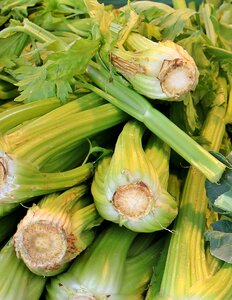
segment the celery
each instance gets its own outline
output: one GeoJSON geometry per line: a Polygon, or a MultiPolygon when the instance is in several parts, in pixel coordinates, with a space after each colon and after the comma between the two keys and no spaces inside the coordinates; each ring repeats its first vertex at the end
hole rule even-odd
{"type": "MultiPolygon", "coordinates": [[[[124,121],[129,117],[126,114],[109,103],[100,105],[102,103],[102,99],[93,94],[81,97],[78,101],[71,102],[46,114],[35,120],[27,123],[23,126],[16,128],[2,137],[2,141],[0,155],[0,165],[1,203],[20,202],[33,197],[69,187],[78,184],[92,176],[94,166],[91,162],[64,172],[57,172],[60,168],[61,164],[57,163],[57,168],[53,166],[54,173],[50,173],[46,172],[46,163],[52,158],[59,156],[75,147],[79,146],[89,138],[104,130],[112,127],[124,121]],[[38,170],[43,167],[44,172],[38,170]]],[[[70,151],[70,154],[74,153],[70,151]]]]}
{"type": "Polygon", "coordinates": [[[81,253],[94,239],[95,234],[91,227],[99,225],[102,220],[96,210],[91,198],[86,195],[88,189],[86,185],[82,185],[69,189],[60,194],[51,194],[43,198],[37,205],[33,205],[28,211],[26,216],[19,223],[17,231],[14,235],[14,245],[18,257],[22,259],[29,269],[35,274],[43,276],[53,276],[62,272],[67,268],[71,260],[81,253]]]}
{"type": "Polygon", "coordinates": [[[43,165],[53,156],[62,151],[67,151],[67,148],[82,143],[84,139],[88,138],[106,129],[114,126],[128,118],[124,113],[110,104],[101,104],[103,100],[93,94],[82,97],[77,101],[69,103],[49,113],[34,121],[30,122],[8,134],[2,138],[2,146],[4,150],[31,163],[39,168],[43,165]]]}
{"type": "MultiPolygon", "coordinates": [[[[107,157],[100,163],[96,170],[91,189],[97,209],[102,217],[113,222],[117,223],[137,232],[151,232],[163,229],[170,225],[176,216],[177,212],[177,207],[176,202],[161,185],[159,179],[159,175],[155,168],[154,163],[147,158],[142,146],[142,139],[145,128],[143,124],[135,120],[132,120],[126,123],[117,140],[112,159],[107,157]]],[[[155,162],[158,166],[159,161],[155,162]]]]}
{"type": "Polygon", "coordinates": [[[26,121],[31,120],[34,118],[39,117],[48,112],[60,106],[62,104],[61,103],[58,99],[54,98],[46,99],[44,99],[39,101],[21,105],[7,109],[0,113],[0,117],[1,135],[6,133],[7,131],[20,124],[26,121]]]}
{"type": "MultiPolygon", "coordinates": [[[[137,234],[124,228],[121,228],[115,225],[110,225],[104,229],[86,252],[82,255],[76,258],[75,262],[68,271],[56,277],[53,277],[47,286],[46,300],[57,299],[96,299],[133,300],[138,300],[143,299],[143,295],[150,279],[152,269],[158,258],[163,242],[162,240],[154,243],[147,248],[145,248],[136,254],[128,256],[131,247],[135,247],[136,243],[135,238],[137,234]]],[[[136,241],[141,245],[141,240],[139,239],[136,241]]]]}
{"type": "Polygon", "coordinates": [[[147,157],[152,163],[158,174],[159,179],[160,183],[164,189],[166,189],[168,185],[169,175],[169,166],[170,154],[171,150],[169,146],[156,136],[152,133],[151,135],[145,146],[145,153],[147,157]]]}
{"type": "Polygon", "coordinates": [[[162,99],[171,101],[176,100],[181,100],[180,97],[190,91],[195,89],[198,82],[199,73],[196,64],[190,55],[180,46],[171,41],[165,41],[157,43],[137,33],[130,33],[124,44],[125,49],[121,47],[113,48],[110,54],[111,63],[116,67],[117,72],[121,73],[132,85],[140,94],[152,99],[162,99]]]}
{"type": "Polygon", "coordinates": [[[83,165],[67,171],[54,173],[48,173],[40,172],[36,167],[18,159],[13,159],[6,154],[2,154],[0,161],[1,188],[0,193],[0,205],[11,204],[16,205],[14,204],[27,201],[33,197],[50,193],[55,191],[62,190],[81,183],[91,177],[92,177],[94,170],[94,165],[90,162],[83,165]]]}
{"type": "Polygon", "coordinates": [[[115,75],[110,81],[109,74],[101,68],[100,69],[89,64],[87,68],[87,73],[96,85],[98,85],[101,89],[95,87],[88,84],[85,84],[92,90],[93,90],[107,100],[132,116],[136,119],[144,123],[148,129],[149,129],[178,153],[192,165],[196,167],[201,172],[212,182],[217,182],[222,175],[225,169],[225,165],[224,165],[214,157],[206,150],[176,126],[167,118],[157,110],[144,98],[119,81],[115,75]]]}
{"type": "Polygon", "coordinates": [[[204,281],[198,282],[190,288],[190,290],[185,299],[190,300],[195,300],[199,299],[204,300],[230,300],[232,297],[232,291],[231,287],[232,283],[232,268],[231,264],[225,263],[223,265],[218,272],[214,273],[216,274],[210,277],[211,278],[206,278],[204,281]]]}
{"type": "Polygon", "coordinates": [[[15,299],[20,300],[39,300],[42,294],[46,282],[46,278],[37,276],[29,271],[22,261],[19,260],[16,256],[13,245],[13,241],[12,239],[0,250],[0,299],[15,300],[15,299]]]}
{"type": "MultiPolygon", "coordinates": [[[[174,223],[173,232],[170,244],[160,291],[160,299],[165,299],[169,297],[177,299],[188,299],[187,295],[191,289],[197,282],[201,282],[204,286],[204,282],[209,276],[209,271],[206,258],[204,237],[206,217],[206,211],[208,202],[205,191],[205,176],[193,167],[190,167],[185,182],[180,201],[180,208],[179,213],[174,223]]],[[[211,108],[208,114],[200,135],[210,142],[209,148],[218,151],[222,141],[225,130],[224,118],[226,109],[226,81],[222,78],[218,78],[219,82],[221,86],[215,99],[215,103],[221,103],[211,108]]]]}

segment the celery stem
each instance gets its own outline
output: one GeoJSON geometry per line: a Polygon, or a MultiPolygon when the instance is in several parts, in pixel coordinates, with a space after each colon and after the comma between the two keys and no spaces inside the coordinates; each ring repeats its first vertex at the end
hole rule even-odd
{"type": "Polygon", "coordinates": [[[148,129],[149,129],[165,142],[185,159],[199,170],[212,182],[217,182],[221,177],[225,169],[225,165],[220,162],[190,137],[150,104],[146,99],[117,80],[116,78],[109,80],[109,74],[105,71],[97,69],[91,65],[88,65],[87,69],[87,73],[96,85],[98,85],[101,89],[98,88],[91,85],[86,85],[92,90],[113,104],[126,112],[138,120],[144,123],[148,129]]]}

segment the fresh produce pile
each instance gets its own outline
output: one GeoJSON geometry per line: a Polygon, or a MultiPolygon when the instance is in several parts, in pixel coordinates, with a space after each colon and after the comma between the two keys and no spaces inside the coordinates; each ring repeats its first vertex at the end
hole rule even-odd
{"type": "Polygon", "coordinates": [[[232,38],[232,4],[230,0],[207,0],[199,4],[182,0],[173,0],[172,5],[153,1],[131,1],[120,7],[91,0],[0,0],[0,278],[0,300],[142,300],[158,300],[162,299],[183,300],[195,299],[210,300],[232,300],[232,294],[232,38]]]}

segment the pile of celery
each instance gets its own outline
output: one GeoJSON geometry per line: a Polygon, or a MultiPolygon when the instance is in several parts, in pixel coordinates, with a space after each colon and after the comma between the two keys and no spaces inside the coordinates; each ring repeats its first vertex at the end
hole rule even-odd
{"type": "Polygon", "coordinates": [[[173,0],[172,5],[153,1],[129,1],[118,7],[95,0],[42,0],[20,1],[2,0],[0,4],[0,241],[0,300],[60,300],[105,300],[169,300],[228,300],[232,299],[232,111],[232,2],[225,0],[207,0],[199,4],[182,0],[173,0]]]}

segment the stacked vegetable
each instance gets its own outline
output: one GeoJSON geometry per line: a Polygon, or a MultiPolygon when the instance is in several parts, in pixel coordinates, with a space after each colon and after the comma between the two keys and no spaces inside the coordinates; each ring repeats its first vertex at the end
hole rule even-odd
{"type": "Polygon", "coordinates": [[[172,6],[152,1],[139,1],[129,2],[120,8],[102,4],[95,0],[48,0],[17,1],[3,0],[0,5],[0,203],[0,299],[137,299],[183,299],[228,300],[232,298],[232,183],[231,134],[232,112],[232,45],[230,39],[232,32],[232,4],[228,1],[206,1],[197,7],[193,2],[173,1],[172,6]]]}

